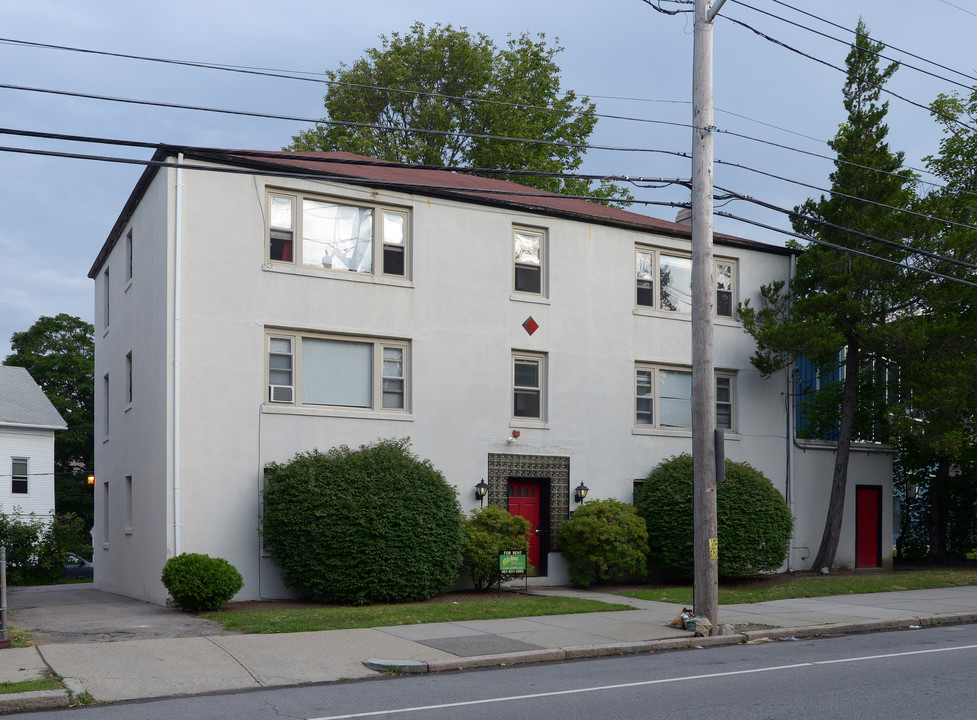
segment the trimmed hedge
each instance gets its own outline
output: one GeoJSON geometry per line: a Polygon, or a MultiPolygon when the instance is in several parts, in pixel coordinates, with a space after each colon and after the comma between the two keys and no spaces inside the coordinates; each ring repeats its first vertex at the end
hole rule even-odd
{"type": "Polygon", "coordinates": [[[469,575],[476,590],[481,590],[492,586],[500,580],[499,555],[500,550],[522,550],[528,552],[529,544],[527,535],[530,529],[530,523],[524,517],[511,515],[507,511],[495,506],[490,506],[472,511],[470,518],[466,520],[463,526],[466,542],[464,550],[463,566],[465,574],[469,575]]]}
{"type": "Polygon", "coordinates": [[[212,558],[206,554],[182,553],[169,559],[164,566],[161,579],[176,604],[184,610],[220,610],[243,586],[243,579],[239,572],[227,560],[220,558],[212,558]]]}
{"type": "MultiPolygon", "coordinates": [[[[717,518],[719,549],[718,571],[721,577],[731,578],[749,577],[778,569],[786,559],[794,521],[783,497],[767,478],[749,464],[727,460],[725,467],[726,481],[717,485],[717,518]]],[[[665,460],[650,472],[636,499],[636,510],[646,521],[650,545],[649,561],[668,576],[689,577],[693,572],[693,469],[691,456],[684,454],[665,460]]]]}
{"type": "Polygon", "coordinates": [[[571,581],[576,585],[587,587],[591,581],[601,582],[621,574],[644,575],[647,567],[648,535],[643,518],[638,515],[633,506],[613,499],[587,501],[575,511],[570,519],[560,525],[559,540],[563,556],[568,562],[568,571],[571,581]]]}
{"type": "Polygon", "coordinates": [[[289,463],[271,465],[264,495],[263,538],[288,587],[300,593],[310,593],[322,602],[359,605],[377,602],[400,602],[428,599],[455,583],[463,555],[462,513],[454,490],[428,460],[420,460],[409,451],[409,440],[381,440],[355,450],[343,445],[324,454],[316,450],[296,455],[289,463]]]}

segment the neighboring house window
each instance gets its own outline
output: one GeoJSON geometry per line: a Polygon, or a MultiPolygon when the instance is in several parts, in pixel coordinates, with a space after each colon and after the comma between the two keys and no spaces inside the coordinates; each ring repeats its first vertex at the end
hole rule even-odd
{"type": "Polygon", "coordinates": [[[518,228],[513,228],[514,281],[513,288],[515,292],[539,295],[545,295],[545,258],[546,250],[544,233],[540,231],[518,228]]]}
{"type": "MultiPolygon", "coordinates": [[[[636,250],[636,306],[658,310],[681,313],[691,313],[691,284],[692,262],[690,257],[677,255],[665,251],[638,246],[636,250]]],[[[718,258],[715,262],[716,288],[716,316],[732,317],[735,303],[735,261],[718,258]]]]}
{"type": "MultiPolygon", "coordinates": [[[[690,428],[692,424],[692,376],[691,371],[645,365],[637,365],[635,371],[635,425],[640,426],[651,426],[665,428],[690,428]]],[[[733,426],[734,402],[734,384],[732,374],[716,373],[716,427],[732,430],[733,426]]]]}
{"type": "Polygon", "coordinates": [[[133,398],[133,381],[132,352],[130,351],[126,356],[126,405],[128,406],[132,404],[133,398]]]}
{"type": "Polygon", "coordinates": [[[24,458],[12,458],[11,464],[12,470],[12,474],[11,492],[14,494],[28,494],[28,488],[29,486],[28,459],[24,458]]]}
{"type": "Polygon", "coordinates": [[[408,265],[408,214],[406,210],[372,205],[355,205],[318,198],[272,193],[269,197],[268,257],[271,261],[321,269],[406,278],[408,265]]]}
{"type": "Polygon", "coordinates": [[[409,343],[405,341],[344,336],[316,335],[289,336],[274,334],[268,337],[269,402],[380,410],[406,410],[409,402],[409,380],[407,375],[409,343]]]}
{"type": "Polygon", "coordinates": [[[126,237],[125,251],[126,255],[125,266],[126,264],[126,280],[129,281],[133,278],[133,234],[131,228],[126,237]]]}
{"type": "Polygon", "coordinates": [[[542,420],[545,416],[545,356],[533,354],[513,354],[513,407],[512,414],[516,418],[542,420]]]}

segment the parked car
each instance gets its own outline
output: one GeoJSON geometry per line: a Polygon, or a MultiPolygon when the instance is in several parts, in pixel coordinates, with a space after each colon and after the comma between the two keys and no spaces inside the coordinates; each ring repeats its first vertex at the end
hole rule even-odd
{"type": "Polygon", "coordinates": [[[60,573],[61,578],[74,579],[93,579],[94,565],[95,564],[74,553],[69,552],[65,554],[65,564],[60,573]]]}

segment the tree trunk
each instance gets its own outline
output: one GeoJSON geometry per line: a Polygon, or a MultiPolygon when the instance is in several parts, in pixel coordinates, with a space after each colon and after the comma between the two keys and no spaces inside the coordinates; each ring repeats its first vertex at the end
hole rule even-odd
{"type": "Polygon", "coordinates": [[[812,569],[816,571],[833,566],[839,542],[845,506],[848,468],[857,398],[860,349],[857,342],[849,338],[845,363],[845,374],[840,414],[840,422],[832,484],[824,530],[820,546],[812,564],[812,569]]]}
{"type": "Polygon", "coordinates": [[[928,562],[943,563],[947,558],[948,554],[946,544],[946,524],[947,520],[945,511],[947,503],[950,471],[950,458],[941,455],[938,460],[936,473],[931,483],[929,495],[930,506],[927,523],[929,542],[929,549],[927,558],[928,562]]]}

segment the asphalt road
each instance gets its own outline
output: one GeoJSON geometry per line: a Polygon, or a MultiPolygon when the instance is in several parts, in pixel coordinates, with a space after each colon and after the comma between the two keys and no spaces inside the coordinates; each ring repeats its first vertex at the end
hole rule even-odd
{"type": "Polygon", "coordinates": [[[37,714],[38,719],[75,718],[168,720],[182,718],[279,720],[283,717],[321,720],[346,718],[465,719],[531,718],[537,720],[613,718],[617,720],[636,718],[745,720],[750,719],[886,720],[977,719],[977,624],[821,639],[779,642],[555,664],[375,680],[112,705],[37,714]]]}

